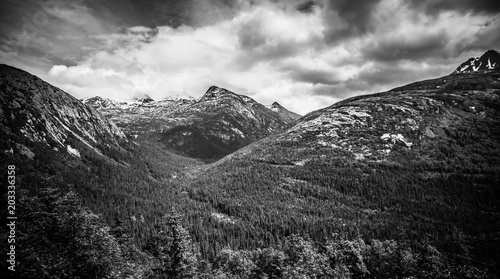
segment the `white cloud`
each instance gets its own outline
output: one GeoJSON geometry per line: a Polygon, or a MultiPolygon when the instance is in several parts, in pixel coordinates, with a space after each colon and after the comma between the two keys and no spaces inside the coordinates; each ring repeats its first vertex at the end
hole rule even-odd
{"type": "Polygon", "coordinates": [[[312,13],[305,14],[291,9],[284,9],[269,3],[264,6],[246,6],[233,18],[219,21],[211,25],[199,27],[182,26],[178,28],[163,26],[153,29],[141,26],[131,27],[124,32],[97,36],[103,46],[101,50],[93,52],[75,66],[54,65],[49,72],[49,80],[80,98],[98,95],[111,98],[126,100],[146,94],[154,98],[201,96],[210,85],[219,85],[242,94],[248,94],[265,105],[277,101],[294,111],[303,113],[329,105],[343,97],[389,89],[393,86],[403,85],[408,79],[425,77],[437,71],[424,69],[430,62],[424,58],[426,63],[403,63],[395,62],[388,66],[390,60],[396,61],[415,58],[423,59],[427,47],[435,47],[433,54],[444,56],[436,60],[438,71],[451,72],[454,64],[468,57],[462,56],[448,59],[456,48],[482,28],[480,23],[486,20],[488,16],[472,15],[460,15],[455,12],[446,12],[435,17],[419,14],[397,1],[388,1],[378,6],[370,33],[361,34],[330,44],[324,36],[331,28],[332,21],[324,18],[329,14],[318,8],[312,13]],[[398,79],[381,78],[384,72],[398,74],[398,79]],[[383,52],[395,47],[395,55],[383,52]],[[412,73],[411,67],[420,67],[412,73]]]}
{"type": "Polygon", "coordinates": [[[58,76],[67,71],[68,69],[69,68],[64,65],[58,65],[54,66],[50,69],[49,74],[50,75],[54,76],[58,76]]]}
{"type": "MultiPolygon", "coordinates": [[[[243,94],[251,94],[265,103],[276,101],[289,104],[291,99],[285,102],[286,92],[295,94],[293,99],[299,103],[300,96],[308,92],[302,92],[303,85],[288,79],[285,72],[280,71],[280,66],[290,56],[311,55],[310,51],[322,40],[322,23],[318,14],[286,13],[282,10],[257,8],[241,13],[238,17],[212,25],[198,28],[183,26],[176,29],[167,26],[157,28],[157,34],[145,41],[144,34],[151,33],[150,29],[138,26],[130,28],[123,34],[112,34],[98,37],[107,45],[106,50],[95,52],[76,66],[55,65],[49,72],[51,80],[63,88],[71,88],[71,93],[80,98],[96,95],[120,99],[129,99],[146,94],[154,98],[161,98],[169,96],[201,96],[211,84],[223,86],[243,94]],[[282,48],[290,47],[290,53],[283,55],[282,48]]],[[[301,106],[296,109],[302,113],[316,106],[301,106]]]]}

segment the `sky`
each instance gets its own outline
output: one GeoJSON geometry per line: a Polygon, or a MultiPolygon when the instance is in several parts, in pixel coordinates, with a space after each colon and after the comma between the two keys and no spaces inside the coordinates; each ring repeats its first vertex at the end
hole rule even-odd
{"type": "Polygon", "coordinates": [[[314,0],[310,1],[298,0],[178,0],[107,0],[0,0],[0,63],[12,65],[34,74],[78,98],[98,96],[125,101],[148,96],[154,99],[201,97],[211,85],[227,88],[236,93],[250,96],[263,104],[270,104],[276,101],[291,110],[303,114],[325,107],[351,96],[380,92],[412,82],[447,75],[468,58],[478,56],[490,49],[500,50],[500,0],[314,0]]]}

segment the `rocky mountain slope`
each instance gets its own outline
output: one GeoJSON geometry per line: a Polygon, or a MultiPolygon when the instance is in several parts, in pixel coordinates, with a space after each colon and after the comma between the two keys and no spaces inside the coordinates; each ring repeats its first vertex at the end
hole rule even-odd
{"type": "Polygon", "coordinates": [[[78,142],[80,146],[85,146],[97,153],[102,154],[102,145],[113,146],[119,148],[121,142],[127,141],[125,136],[118,127],[94,109],[83,104],[77,99],[65,92],[24,71],[5,65],[0,65],[0,121],[1,145],[5,153],[11,153],[15,152],[24,154],[28,157],[33,157],[36,153],[32,149],[35,145],[41,148],[46,148],[64,151],[73,156],[80,157],[80,151],[72,143],[78,142]]]}
{"type": "Polygon", "coordinates": [[[275,102],[269,109],[247,96],[241,95],[212,85],[200,99],[167,99],[156,101],[149,99],[139,100],[132,102],[118,102],[97,97],[85,99],[83,102],[97,109],[118,125],[130,138],[140,140],[161,141],[170,149],[187,156],[206,159],[216,159],[228,154],[252,142],[272,134],[280,132],[289,127],[299,116],[287,110],[275,102]]]}
{"type": "MultiPolygon", "coordinates": [[[[489,74],[469,74],[453,75],[437,79],[419,82],[391,90],[387,92],[372,95],[355,97],[311,113],[300,119],[297,125],[276,137],[278,141],[297,143],[309,146],[321,146],[339,149],[349,153],[357,160],[387,160],[394,149],[402,149],[413,150],[419,147],[421,155],[435,148],[440,148],[438,142],[450,148],[450,144],[462,140],[468,141],[464,146],[456,146],[456,153],[466,153],[474,144],[496,147],[497,134],[490,135],[489,132],[496,132],[495,124],[498,120],[498,109],[500,94],[499,71],[489,74]],[[482,130],[473,135],[465,130],[485,129],[488,125],[493,125],[486,136],[482,130]]],[[[489,149],[473,151],[477,155],[496,158],[489,149]]],[[[429,152],[429,156],[437,155],[429,152]]]]}
{"type": "Polygon", "coordinates": [[[469,73],[480,71],[485,71],[500,68],[500,55],[497,51],[493,50],[489,50],[480,57],[475,58],[471,58],[465,62],[460,65],[452,74],[469,73]]]}

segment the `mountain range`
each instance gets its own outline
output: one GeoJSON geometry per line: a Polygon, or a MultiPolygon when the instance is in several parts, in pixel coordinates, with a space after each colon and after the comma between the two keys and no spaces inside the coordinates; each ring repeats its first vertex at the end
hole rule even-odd
{"type": "Polygon", "coordinates": [[[414,247],[431,244],[458,262],[464,259],[498,272],[500,259],[500,114],[500,65],[497,51],[488,51],[479,58],[469,59],[448,76],[413,83],[384,92],[353,97],[303,116],[290,112],[277,103],[267,107],[246,96],[212,85],[200,99],[166,99],[157,101],[147,98],[129,102],[122,102],[96,97],[80,100],[28,73],[6,65],[0,65],[0,150],[5,154],[0,161],[3,169],[12,164],[19,166],[18,183],[35,195],[45,186],[73,190],[81,196],[84,205],[101,214],[108,225],[126,227],[139,245],[145,244],[166,212],[173,211],[180,213],[201,254],[210,260],[226,248],[255,251],[265,247],[283,247],[286,237],[302,234],[316,243],[337,234],[349,238],[397,240],[414,247]]]}
{"type": "Polygon", "coordinates": [[[83,102],[99,111],[116,124],[126,133],[129,138],[136,140],[150,140],[162,142],[168,149],[183,155],[203,159],[219,159],[250,143],[272,134],[280,132],[292,125],[299,115],[289,111],[277,103],[273,103],[269,108],[246,96],[238,94],[212,85],[200,99],[167,99],[156,101],[149,99],[138,100],[131,102],[119,102],[99,97],[87,98],[83,102]]]}

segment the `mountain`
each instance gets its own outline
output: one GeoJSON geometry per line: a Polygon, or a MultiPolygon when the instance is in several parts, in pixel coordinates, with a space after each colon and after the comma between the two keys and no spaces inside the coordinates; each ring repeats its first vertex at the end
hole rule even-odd
{"type": "Polygon", "coordinates": [[[70,155],[79,157],[81,150],[75,147],[73,143],[83,146],[99,154],[103,152],[101,145],[105,144],[110,147],[120,148],[120,144],[126,141],[125,136],[118,127],[92,108],[81,103],[78,99],[30,74],[21,70],[5,65],[0,65],[0,105],[1,109],[0,120],[1,144],[6,152],[18,152],[29,157],[34,157],[33,147],[65,151],[70,155]]]}
{"type": "Polygon", "coordinates": [[[297,114],[288,110],[278,103],[276,102],[275,102],[271,105],[266,107],[271,110],[275,112],[281,116],[281,118],[289,122],[290,123],[292,123],[299,118],[300,118],[300,115],[297,114]]]}
{"type": "Polygon", "coordinates": [[[300,116],[287,110],[276,103],[269,109],[247,96],[241,95],[212,85],[200,99],[167,99],[156,101],[150,100],[136,100],[132,102],[118,102],[96,97],[84,99],[83,102],[97,109],[122,128],[129,138],[140,140],[160,141],[169,149],[186,156],[211,160],[218,159],[252,142],[274,133],[280,132],[289,127],[300,116]]]}
{"type": "Polygon", "coordinates": [[[471,58],[465,62],[460,65],[452,74],[469,73],[480,71],[485,71],[500,68],[500,55],[497,51],[493,50],[489,50],[480,57],[475,58],[471,58]]]}

